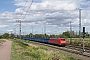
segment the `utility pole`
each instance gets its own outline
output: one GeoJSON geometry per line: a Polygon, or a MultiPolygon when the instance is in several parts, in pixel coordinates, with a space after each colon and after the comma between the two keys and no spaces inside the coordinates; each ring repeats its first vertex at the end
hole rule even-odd
{"type": "Polygon", "coordinates": [[[70,23],[70,44],[72,44],[72,29],[71,20],[70,23]]]}
{"type": "Polygon", "coordinates": [[[19,26],[20,24],[20,31],[19,29],[20,32],[19,37],[20,35],[20,39],[21,39],[21,20],[17,20],[16,22],[20,23],[19,26]]]}
{"type": "Polygon", "coordinates": [[[83,9],[79,9],[79,35],[81,41],[81,10],[83,9]]]}
{"type": "Polygon", "coordinates": [[[10,37],[12,38],[12,30],[9,32],[11,32],[10,36],[11,35],[10,37]]]}
{"type": "Polygon", "coordinates": [[[14,38],[16,35],[16,28],[14,28],[14,38]]]}
{"type": "Polygon", "coordinates": [[[44,27],[44,38],[46,38],[46,22],[45,20],[44,27]]]}
{"type": "Polygon", "coordinates": [[[33,37],[33,25],[32,27],[32,39],[33,37]]]}
{"type": "Polygon", "coordinates": [[[42,29],[42,39],[43,37],[43,27],[42,29]]]}
{"type": "Polygon", "coordinates": [[[83,53],[85,51],[84,47],[84,39],[85,38],[81,39],[81,10],[82,10],[84,9],[79,9],[79,34],[80,40],[83,40],[82,42],[83,46],[83,51],[82,49],[83,53]]]}
{"type": "Polygon", "coordinates": [[[21,38],[21,19],[20,21],[20,40],[21,38]]]}

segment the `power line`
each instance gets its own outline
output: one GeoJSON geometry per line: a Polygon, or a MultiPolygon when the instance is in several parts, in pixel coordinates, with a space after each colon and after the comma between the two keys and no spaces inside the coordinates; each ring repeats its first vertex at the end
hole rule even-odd
{"type": "Polygon", "coordinates": [[[23,19],[24,19],[29,11],[30,7],[31,9],[32,3],[35,1],[33,0],[32,0],[30,5],[26,12],[26,14],[25,14],[23,19]]]}
{"type": "MultiPolygon", "coordinates": [[[[26,13],[23,18],[24,19],[29,11],[30,7],[31,9],[32,3],[35,1],[33,0],[32,0],[30,5],[26,12],[26,13]]],[[[32,38],[33,36],[33,25],[32,27],[32,38]]],[[[30,21],[29,20],[29,22],[30,22],[30,21]]]]}
{"type": "MultiPolygon", "coordinates": [[[[23,11],[21,11],[21,17],[23,15],[23,11]]],[[[25,5],[26,7],[27,0],[26,0],[25,5]]]]}
{"type": "MultiPolygon", "coordinates": [[[[24,19],[26,16],[28,12],[31,7],[32,4],[34,0],[32,0],[32,1],[27,11],[26,12],[26,13],[22,19],[24,19]]],[[[20,23],[20,35],[19,33],[20,36],[20,40],[21,38],[21,22],[23,21],[20,20],[15,21],[20,23]]],[[[23,11],[21,12],[22,14],[20,15],[23,15],[23,11]]],[[[27,2],[27,0],[26,1],[25,6],[27,2]]]]}
{"type": "MultiPolygon", "coordinates": [[[[20,30],[18,31],[20,31],[19,35],[21,40],[21,37],[21,20],[17,20],[16,22],[20,23],[19,26],[20,24],[20,30]]],[[[21,17],[23,15],[23,11],[21,11],[21,17]]],[[[26,7],[27,0],[26,1],[25,5],[26,7]]]]}

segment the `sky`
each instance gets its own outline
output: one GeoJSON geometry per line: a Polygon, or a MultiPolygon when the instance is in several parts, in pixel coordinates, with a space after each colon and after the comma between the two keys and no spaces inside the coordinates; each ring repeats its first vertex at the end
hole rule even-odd
{"type": "Polygon", "coordinates": [[[0,32],[1,30],[0,34],[9,33],[14,33],[19,34],[20,24],[20,23],[16,21],[21,21],[21,33],[23,34],[27,34],[31,33],[36,34],[40,34],[44,33],[51,34],[61,34],[61,33],[66,31],[70,31],[70,20],[71,22],[72,30],[76,32],[80,31],[79,30],[79,9],[83,9],[81,11],[81,30],[82,32],[82,27],[85,27],[86,28],[86,32],[90,33],[90,5],[90,0],[34,0],[32,4],[31,6],[31,4],[32,0],[1,0],[0,3],[0,32]]]}

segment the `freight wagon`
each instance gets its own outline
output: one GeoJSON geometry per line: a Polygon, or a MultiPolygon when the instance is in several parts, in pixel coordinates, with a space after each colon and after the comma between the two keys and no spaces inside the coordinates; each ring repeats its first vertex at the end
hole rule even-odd
{"type": "Polygon", "coordinates": [[[24,40],[28,40],[40,42],[46,43],[55,44],[62,46],[65,46],[66,45],[66,41],[65,38],[52,38],[48,39],[40,38],[24,38],[24,40]]]}

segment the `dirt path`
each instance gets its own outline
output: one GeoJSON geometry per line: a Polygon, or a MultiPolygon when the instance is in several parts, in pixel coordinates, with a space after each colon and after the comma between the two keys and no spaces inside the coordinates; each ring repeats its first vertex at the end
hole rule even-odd
{"type": "Polygon", "coordinates": [[[0,60],[10,60],[11,47],[12,42],[8,40],[6,40],[6,42],[1,45],[0,46],[0,60]]]}

